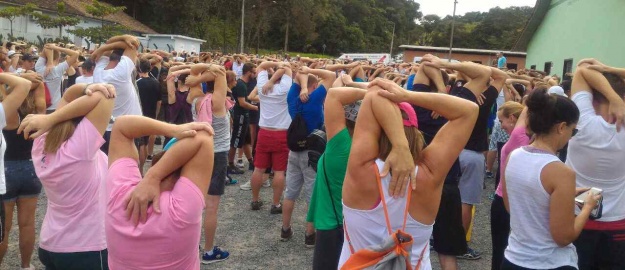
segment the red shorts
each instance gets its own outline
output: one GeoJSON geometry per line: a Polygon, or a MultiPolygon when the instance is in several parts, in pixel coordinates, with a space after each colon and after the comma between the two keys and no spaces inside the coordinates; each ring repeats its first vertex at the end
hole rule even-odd
{"type": "Polygon", "coordinates": [[[289,151],[287,144],[287,131],[276,131],[260,128],[257,139],[256,147],[256,151],[254,159],[254,167],[264,169],[271,167],[274,171],[286,171],[287,167],[289,151]]]}

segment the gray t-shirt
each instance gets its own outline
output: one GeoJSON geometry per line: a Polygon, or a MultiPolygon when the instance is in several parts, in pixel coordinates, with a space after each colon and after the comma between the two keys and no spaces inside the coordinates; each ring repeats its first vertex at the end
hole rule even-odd
{"type": "Polygon", "coordinates": [[[64,74],[69,67],[69,64],[65,61],[61,62],[52,69],[51,69],[50,73],[45,76],[44,75],[46,68],[47,60],[43,57],[39,57],[35,65],[35,71],[43,77],[43,82],[47,85],[50,92],[51,99],[52,105],[47,110],[55,110],[58,104],[61,99],[61,88],[64,74]]]}

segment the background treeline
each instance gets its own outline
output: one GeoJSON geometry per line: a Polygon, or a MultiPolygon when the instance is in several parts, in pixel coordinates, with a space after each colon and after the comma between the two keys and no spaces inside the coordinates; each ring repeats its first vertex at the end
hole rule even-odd
{"type": "MultiPolygon", "coordinates": [[[[451,16],[441,18],[435,15],[423,15],[418,3],[410,0],[245,0],[245,23],[244,38],[246,51],[253,52],[258,49],[283,50],[337,55],[346,52],[388,52],[394,26],[395,30],[394,53],[400,52],[398,46],[404,44],[435,46],[448,46],[451,24],[451,16]]],[[[127,6],[125,12],[159,32],[186,35],[207,40],[203,49],[219,49],[229,51],[237,51],[240,38],[241,10],[242,0],[104,0],[116,6],[127,6]]],[[[507,9],[494,8],[487,12],[472,12],[456,18],[455,47],[490,49],[510,49],[523,28],[532,11],[532,7],[512,7],[507,9]]]]}

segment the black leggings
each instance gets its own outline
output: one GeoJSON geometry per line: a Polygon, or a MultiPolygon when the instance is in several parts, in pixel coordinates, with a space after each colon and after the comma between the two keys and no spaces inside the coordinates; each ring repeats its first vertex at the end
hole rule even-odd
{"type": "Polygon", "coordinates": [[[504,202],[502,197],[495,195],[494,201],[492,202],[491,209],[491,230],[492,252],[492,257],[491,270],[500,270],[501,268],[504,257],[504,251],[508,244],[508,239],[510,231],[510,216],[505,207],[504,202]]]}
{"type": "Polygon", "coordinates": [[[316,230],[316,240],[313,259],[313,270],[337,269],[342,249],[344,239],[343,230],[343,226],[332,230],[316,230]]]}
{"type": "MultiPolygon", "coordinates": [[[[518,266],[505,259],[505,257],[501,268],[503,270],[534,270],[534,269],[518,266]]],[[[551,269],[546,269],[549,270],[577,270],[577,268],[570,266],[563,266],[559,267],[551,269]]]]}

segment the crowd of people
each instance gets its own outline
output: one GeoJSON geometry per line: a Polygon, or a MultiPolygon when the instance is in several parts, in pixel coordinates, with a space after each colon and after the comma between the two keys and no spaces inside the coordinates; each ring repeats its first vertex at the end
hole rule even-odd
{"type": "Polygon", "coordinates": [[[430,250],[436,251],[442,270],[458,270],[458,259],[480,259],[481,253],[469,247],[475,206],[482,203],[485,180],[494,179],[497,188],[491,203],[492,270],[551,269],[625,269],[625,131],[625,69],[610,67],[594,59],[580,60],[575,72],[564,79],[535,70],[506,70],[503,54],[495,67],[468,62],[454,63],[426,54],[419,63],[377,63],[274,55],[224,54],[215,51],[192,54],[151,50],[139,51],[140,43],[133,35],[114,36],[91,52],[68,44],[47,44],[42,48],[9,42],[0,47],[0,200],[0,267],[10,241],[18,241],[22,269],[33,269],[31,259],[37,237],[39,259],[46,269],[199,269],[201,265],[227,260],[231,253],[215,244],[220,200],[229,184],[250,192],[249,211],[267,210],[283,219],[276,236],[283,242],[293,239],[292,221],[296,202],[302,194],[307,210],[303,247],[313,248],[312,269],[431,269],[430,250]],[[48,205],[39,236],[35,235],[37,202],[43,187],[48,205]],[[274,196],[266,207],[260,198],[261,187],[271,187],[274,196]],[[250,182],[239,183],[230,176],[253,170],[250,182]],[[20,239],[9,239],[15,211],[20,239]]]}

